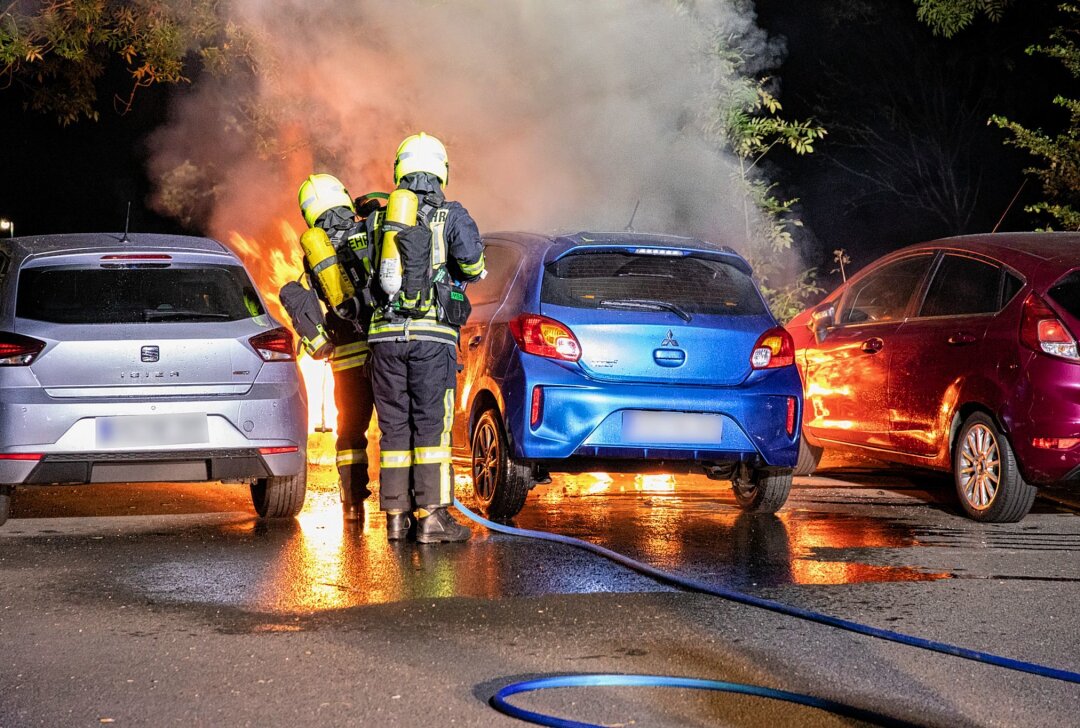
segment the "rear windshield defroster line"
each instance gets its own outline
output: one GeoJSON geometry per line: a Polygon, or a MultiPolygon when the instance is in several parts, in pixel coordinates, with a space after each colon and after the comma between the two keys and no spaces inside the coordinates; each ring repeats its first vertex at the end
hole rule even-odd
{"type": "Polygon", "coordinates": [[[604,308],[643,311],[650,310],[663,313],[721,315],[748,316],[765,314],[766,309],[750,277],[730,264],[707,257],[640,255],[624,252],[589,251],[567,255],[545,266],[541,295],[542,303],[580,308],[604,308]]]}
{"type": "Polygon", "coordinates": [[[16,309],[16,317],[61,324],[177,323],[199,321],[234,321],[262,315],[264,311],[257,294],[244,270],[238,266],[174,266],[167,268],[132,268],[114,269],[67,266],[27,268],[19,273],[16,309]]]}

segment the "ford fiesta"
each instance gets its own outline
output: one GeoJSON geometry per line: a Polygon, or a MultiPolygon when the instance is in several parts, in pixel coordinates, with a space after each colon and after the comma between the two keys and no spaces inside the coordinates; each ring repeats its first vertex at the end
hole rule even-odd
{"type": "Polygon", "coordinates": [[[467,288],[474,312],[460,333],[463,368],[459,376],[454,428],[456,455],[470,463],[476,498],[491,518],[510,518],[521,510],[529,490],[554,472],[614,471],[651,472],[702,472],[715,479],[731,480],[739,505],[750,510],[775,511],[785,504],[798,451],[801,392],[791,338],[773,317],[752,280],[750,265],[732,249],[682,237],[618,233],[547,236],[523,233],[498,233],[485,236],[488,277],[467,288]]]}
{"type": "Polygon", "coordinates": [[[1017,522],[1030,511],[1038,485],[1080,480],[1080,356],[1076,347],[1080,329],[1080,233],[1003,233],[950,238],[909,246],[870,265],[812,309],[796,317],[788,326],[796,342],[798,364],[805,380],[804,440],[798,472],[812,472],[824,449],[870,454],[879,458],[952,472],[961,506],[972,519],[989,522],[1017,522]]]}
{"type": "Polygon", "coordinates": [[[74,234],[0,240],[0,523],[7,518],[12,487],[33,484],[153,481],[227,481],[249,483],[256,512],[265,517],[288,517],[300,511],[306,491],[306,400],[293,354],[292,335],[269,316],[239,259],[216,241],[196,237],[156,235],[74,234]]]}

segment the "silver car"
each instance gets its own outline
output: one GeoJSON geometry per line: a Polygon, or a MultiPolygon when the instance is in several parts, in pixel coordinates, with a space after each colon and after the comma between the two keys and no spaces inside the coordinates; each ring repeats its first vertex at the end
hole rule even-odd
{"type": "Polygon", "coordinates": [[[174,481],[221,481],[249,483],[255,510],[262,517],[291,517],[300,511],[306,492],[307,403],[294,355],[292,334],[269,316],[240,259],[215,240],[184,236],[92,233],[0,239],[0,523],[7,519],[13,486],[33,484],[174,481]]]}

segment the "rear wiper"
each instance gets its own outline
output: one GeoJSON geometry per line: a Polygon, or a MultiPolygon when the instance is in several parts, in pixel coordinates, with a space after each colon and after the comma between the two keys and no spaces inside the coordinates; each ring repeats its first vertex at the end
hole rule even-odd
{"type": "Polygon", "coordinates": [[[678,306],[668,302],[649,299],[609,299],[598,302],[601,307],[636,309],[653,310],[665,310],[675,314],[687,322],[691,321],[692,315],[678,306]]]}
{"type": "Polygon", "coordinates": [[[172,319],[197,319],[202,318],[225,319],[230,318],[229,314],[217,312],[204,312],[191,310],[175,309],[164,310],[150,309],[144,310],[144,320],[148,322],[172,319]]]}

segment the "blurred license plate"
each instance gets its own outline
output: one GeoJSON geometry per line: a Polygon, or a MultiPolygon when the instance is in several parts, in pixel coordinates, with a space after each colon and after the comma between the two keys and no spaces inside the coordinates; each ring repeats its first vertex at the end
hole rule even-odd
{"type": "Polygon", "coordinates": [[[623,438],[625,442],[634,443],[718,444],[722,438],[722,415],[683,413],[642,411],[625,411],[623,415],[623,438]]]}
{"type": "Polygon", "coordinates": [[[165,446],[183,444],[205,443],[209,441],[207,417],[205,413],[185,413],[166,415],[141,415],[106,417],[99,417],[96,421],[97,443],[99,447],[121,446],[128,447],[153,446],[165,446]]]}

